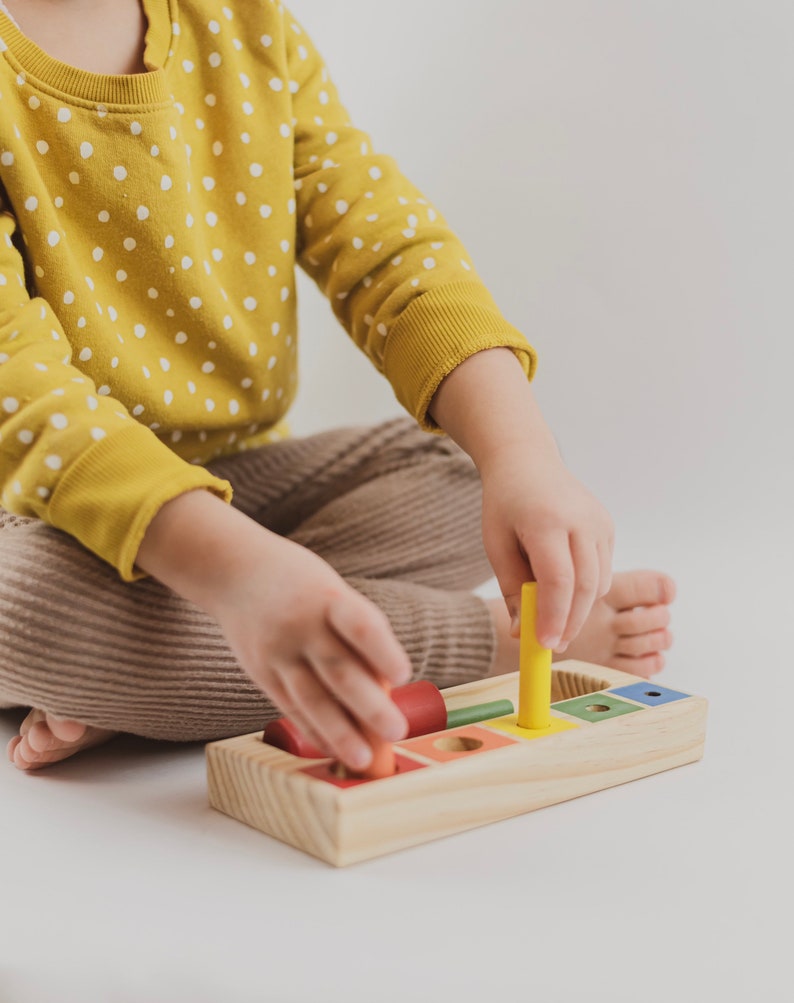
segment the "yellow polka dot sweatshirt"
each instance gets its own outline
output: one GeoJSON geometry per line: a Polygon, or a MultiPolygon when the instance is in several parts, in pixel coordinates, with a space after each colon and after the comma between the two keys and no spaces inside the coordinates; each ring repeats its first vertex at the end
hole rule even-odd
{"type": "Polygon", "coordinates": [[[229,500],[232,488],[202,466],[214,457],[269,441],[289,407],[296,390],[295,263],[301,265],[326,294],[340,323],[390,382],[402,406],[430,429],[427,407],[441,380],[464,359],[486,347],[509,346],[532,374],[535,356],[524,338],[503,319],[444,219],[349,120],[319,55],[288,11],[270,0],[218,4],[212,0],[142,0],[148,21],[143,74],[116,76],[83,71],[48,56],[0,10],[0,502],[8,511],[40,518],[74,536],[131,581],[137,550],[150,520],[167,500],[202,486],[229,500]]]}

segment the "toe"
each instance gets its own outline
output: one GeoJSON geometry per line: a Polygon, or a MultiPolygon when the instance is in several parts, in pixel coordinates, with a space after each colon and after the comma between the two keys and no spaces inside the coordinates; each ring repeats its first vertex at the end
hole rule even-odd
{"type": "Polygon", "coordinates": [[[648,606],[640,606],[630,610],[626,610],[616,613],[614,617],[614,625],[616,633],[622,637],[633,636],[667,628],[671,620],[671,614],[669,606],[660,604],[648,606]]]}
{"type": "Polygon", "coordinates": [[[628,637],[619,637],[616,642],[616,652],[621,655],[630,656],[643,656],[655,654],[669,649],[672,645],[672,634],[664,629],[628,637]]]}
{"type": "Polygon", "coordinates": [[[636,570],[615,574],[612,587],[606,599],[615,609],[620,611],[633,609],[637,607],[669,603],[673,601],[676,591],[675,583],[669,576],[661,572],[652,570],[636,570]]]}
{"type": "Polygon", "coordinates": [[[33,725],[45,719],[45,715],[44,711],[37,709],[32,709],[23,720],[20,726],[20,735],[24,737],[33,725]]]}
{"type": "Polygon", "coordinates": [[[30,747],[25,736],[19,736],[19,740],[15,744],[12,753],[12,761],[14,765],[20,769],[27,770],[35,768],[37,756],[30,747]]]}
{"type": "Polygon", "coordinates": [[[663,573],[658,573],[658,579],[660,602],[667,604],[674,602],[677,592],[677,587],[675,581],[669,576],[663,573]]]}
{"type": "Polygon", "coordinates": [[[665,667],[665,657],[658,652],[653,654],[636,657],[617,656],[613,664],[617,668],[632,675],[647,679],[658,673],[665,667]]]}
{"type": "Polygon", "coordinates": [[[80,740],[86,734],[87,726],[77,721],[60,718],[48,713],[46,715],[46,722],[49,729],[53,736],[61,742],[72,743],[80,740]]]}
{"type": "Polygon", "coordinates": [[[38,722],[20,741],[14,751],[13,763],[23,770],[35,770],[57,762],[72,754],[73,750],[60,743],[50,735],[48,739],[45,735],[38,733],[39,728],[47,729],[43,722],[38,722]],[[31,742],[31,735],[35,736],[31,742]]]}
{"type": "Polygon", "coordinates": [[[12,762],[14,762],[14,752],[15,750],[22,740],[22,735],[16,735],[10,740],[7,745],[7,751],[8,759],[12,762]]]}
{"type": "Polygon", "coordinates": [[[23,770],[36,770],[67,758],[82,750],[103,743],[113,736],[113,732],[88,726],[78,722],[56,718],[42,711],[33,710],[21,725],[20,735],[13,737],[7,746],[8,756],[14,765],[23,770]]]}
{"type": "Polygon", "coordinates": [[[48,752],[63,745],[63,743],[54,735],[45,721],[39,721],[31,726],[25,736],[26,742],[32,751],[39,754],[48,752]]]}

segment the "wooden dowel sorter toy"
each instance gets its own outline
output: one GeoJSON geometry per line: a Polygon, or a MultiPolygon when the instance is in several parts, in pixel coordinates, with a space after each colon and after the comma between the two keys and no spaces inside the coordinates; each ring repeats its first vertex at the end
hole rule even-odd
{"type": "MultiPolygon", "coordinates": [[[[581,662],[557,662],[551,672],[550,726],[537,730],[519,727],[514,714],[438,731],[394,743],[398,772],[382,779],[362,780],[338,775],[330,758],[303,758],[263,742],[261,732],[210,743],[206,751],[210,805],[243,822],[339,867],[567,800],[696,761],[703,754],[707,701],[616,670],[581,662]]],[[[518,707],[520,672],[460,685],[441,692],[449,712],[498,700],[507,700],[518,707]]]]}

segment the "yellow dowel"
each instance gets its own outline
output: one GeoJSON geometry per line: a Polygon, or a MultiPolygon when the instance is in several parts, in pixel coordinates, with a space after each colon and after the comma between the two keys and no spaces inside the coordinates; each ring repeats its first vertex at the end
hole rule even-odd
{"type": "Polygon", "coordinates": [[[551,725],[551,673],[552,651],[539,645],[536,633],[536,582],[527,582],[522,585],[521,609],[519,680],[519,700],[517,720],[518,727],[536,730],[547,728],[551,725]]]}

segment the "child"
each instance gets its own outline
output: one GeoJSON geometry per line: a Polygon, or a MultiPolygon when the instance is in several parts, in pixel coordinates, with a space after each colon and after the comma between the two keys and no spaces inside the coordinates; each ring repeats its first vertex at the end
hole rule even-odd
{"type": "Polygon", "coordinates": [[[553,650],[649,674],[661,668],[673,582],[657,572],[630,572],[611,579],[612,528],[605,510],[565,468],[528,387],[536,356],[524,337],[503,319],[442,217],[348,119],[319,56],[292,15],[271,0],[218,4],[197,0],[5,0],[0,26],[0,701],[34,708],[9,746],[11,761],[24,770],[61,759],[118,731],[174,740],[205,740],[255,730],[276,713],[288,714],[317,743],[355,769],[371,758],[360,721],[391,741],[403,736],[406,723],[380,686],[423,674],[443,686],[515,667],[521,581],[539,580],[539,639],[553,650]],[[412,419],[285,440],[282,422],[296,391],[296,261],[321,285],[343,327],[386,377],[412,419]],[[505,600],[487,602],[471,593],[494,569],[505,600]]]}

